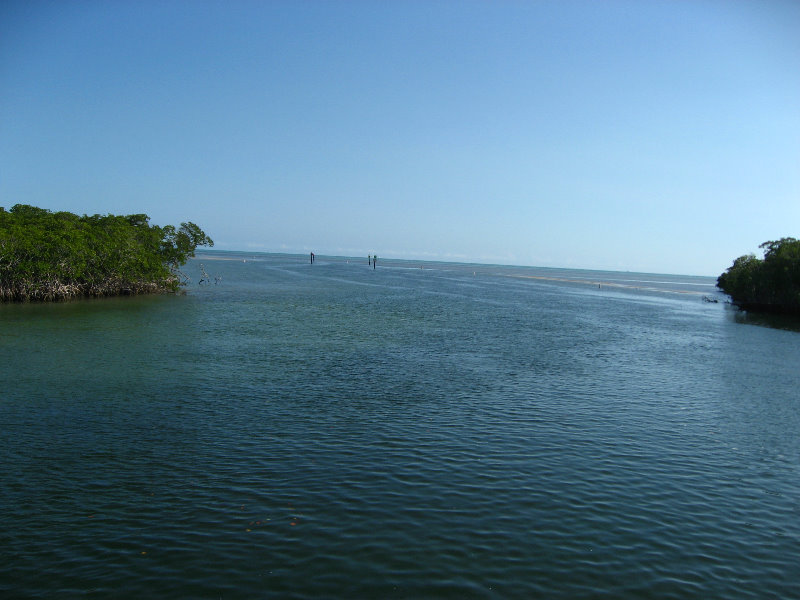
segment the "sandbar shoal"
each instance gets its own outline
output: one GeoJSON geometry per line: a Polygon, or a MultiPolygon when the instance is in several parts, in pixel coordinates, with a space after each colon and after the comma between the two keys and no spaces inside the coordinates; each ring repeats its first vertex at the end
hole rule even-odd
{"type": "Polygon", "coordinates": [[[704,295],[704,292],[685,290],[675,290],[669,289],[618,283],[602,281],[597,281],[581,279],[574,279],[554,277],[523,275],[508,275],[508,277],[542,280],[547,281],[553,281],[575,283],[601,287],[605,286],[640,290],[658,292],[693,295],[704,295]]]}

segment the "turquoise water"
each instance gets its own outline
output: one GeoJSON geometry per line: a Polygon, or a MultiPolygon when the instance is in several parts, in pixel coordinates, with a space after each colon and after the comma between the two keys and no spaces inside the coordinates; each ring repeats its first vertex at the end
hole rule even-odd
{"type": "Polygon", "coordinates": [[[0,597],[321,598],[800,598],[800,332],[759,325],[722,304],[703,302],[703,296],[720,298],[710,278],[381,260],[373,271],[363,259],[316,258],[216,252],[191,262],[185,271],[197,282],[200,262],[219,285],[190,285],[185,296],[129,298],[48,305],[0,305],[3,394],[0,400],[0,597]]]}

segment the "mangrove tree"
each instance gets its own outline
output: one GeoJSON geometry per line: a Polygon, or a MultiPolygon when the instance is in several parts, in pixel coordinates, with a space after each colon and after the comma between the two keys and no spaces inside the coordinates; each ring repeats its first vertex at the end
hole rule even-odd
{"type": "Polygon", "coordinates": [[[8,211],[0,206],[0,301],[48,301],[84,297],[94,297],[177,291],[181,283],[179,268],[192,256],[198,246],[213,246],[213,242],[194,222],[181,223],[180,227],[150,225],[148,216],[142,213],[124,216],[106,215],[80,216],[67,212],[57,212],[18,203],[8,211]]]}
{"type": "Polygon", "coordinates": [[[720,289],[731,297],[733,303],[743,310],[781,314],[791,314],[800,315],[800,240],[788,237],[775,241],[768,241],[759,246],[765,252],[762,260],[752,254],[738,257],[725,272],[718,277],[717,284],[720,289]]]}

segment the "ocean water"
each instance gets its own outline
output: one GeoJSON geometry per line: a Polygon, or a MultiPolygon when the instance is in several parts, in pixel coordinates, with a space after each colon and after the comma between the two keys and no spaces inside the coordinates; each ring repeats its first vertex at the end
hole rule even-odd
{"type": "Polygon", "coordinates": [[[49,305],[0,305],[0,598],[800,598],[800,333],[792,322],[767,323],[740,314],[721,301],[711,278],[380,260],[375,270],[359,259],[253,254],[212,252],[190,262],[184,271],[193,279],[185,295],[83,301],[49,305]],[[200,264],[220,283],[199,286],[200,264]]]}

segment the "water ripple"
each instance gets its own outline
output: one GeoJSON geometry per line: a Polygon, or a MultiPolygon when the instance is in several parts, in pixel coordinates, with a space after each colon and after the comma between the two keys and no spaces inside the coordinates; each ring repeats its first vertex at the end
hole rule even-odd
{"type": "Polygon", "coordinates": [[[739,326],[719,309],[655,293],[586,290],[585,286],[459,272],[370,271],[332,262],[310,272],[305,265],[225,262],[224,288],[205,288],[187,297],[33,308],[1,313],[7,387],[0,405],[0,446],[3,458],[0,543],[0,591],[4,597],[389,598],[727,598],[800,597],[796,560],[800,549],[798,347],[795,333],[739,326]]]}

